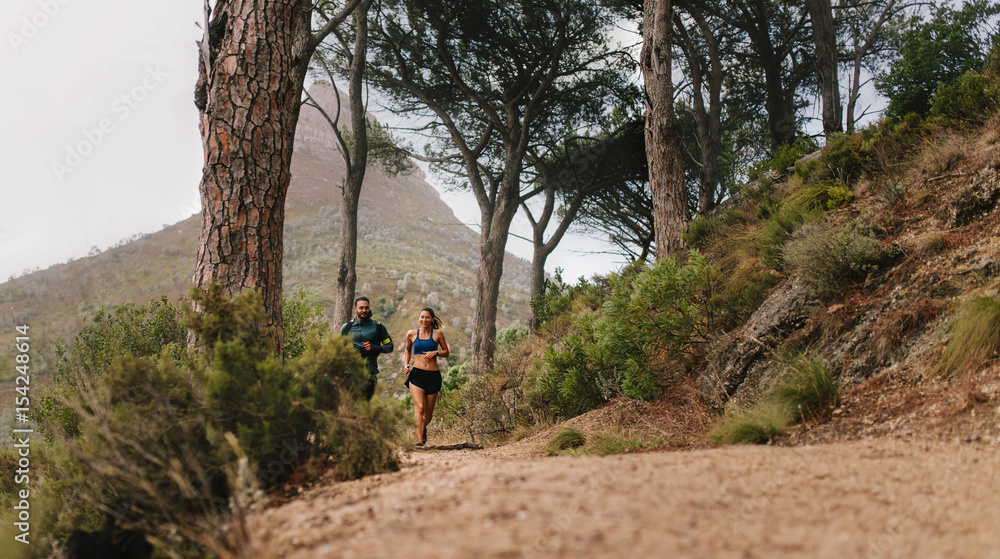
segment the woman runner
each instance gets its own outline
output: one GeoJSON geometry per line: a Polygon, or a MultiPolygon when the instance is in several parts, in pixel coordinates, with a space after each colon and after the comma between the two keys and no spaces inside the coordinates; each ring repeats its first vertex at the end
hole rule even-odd
{"type": "Polygon", "coordinates": [[[409,388],[415,408],[415,424],[416,446],[423,446],[426,442],[427,426],[432,419],[434,407],[443,380],[439,368],[437,358],[449,356],[449,349],[443,333],[440,329],[441,323],[431,307],[424,307],[419,314],[419,328],[409,331],[406,336],[406,345],[404,355],[405,370],[409,375],[405,384],[409,388]]]}

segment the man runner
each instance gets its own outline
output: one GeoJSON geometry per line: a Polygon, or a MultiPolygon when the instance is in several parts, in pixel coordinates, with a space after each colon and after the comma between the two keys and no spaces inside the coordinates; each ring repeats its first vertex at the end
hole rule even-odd
{"type": "Polygon", "coordinates": [[[372,313],[369,298],[362,296],[355,300],[354,308],[356,316],[355,320],[344,324],[340,331],[340,335],[352,335],[354,348],[366,361],[367,368],[370,376],[364,391],[367,400],[371,400],[374,394],[379,370],[377,361],[379,353],[391,353],[394,348],[393,342],[385,326],[371,318],[372,313]]]}

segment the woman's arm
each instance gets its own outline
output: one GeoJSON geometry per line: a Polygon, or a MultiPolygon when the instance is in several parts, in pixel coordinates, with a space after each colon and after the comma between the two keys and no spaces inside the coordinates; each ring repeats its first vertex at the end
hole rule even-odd
{"type": "Polygon", "coordinates": [[[435,333],[438,337],[437,341],[439,348],[436,353],[436,357],[440,357],[445,358],[450,354],[449,350],[444,334],[441,330],[435,330],[435,333]]]}
{"type": "Polygon", "coordinates": [[[404,369],[409,370],[410,366],[410,361],[412,353],[412,349],[413,339],[412,334],[417,330],[411,330],[407,332],[404,353],[404,369]]]}

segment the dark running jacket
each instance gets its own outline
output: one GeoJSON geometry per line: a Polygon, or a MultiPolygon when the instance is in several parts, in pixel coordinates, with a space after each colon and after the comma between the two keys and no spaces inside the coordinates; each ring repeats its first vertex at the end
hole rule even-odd
{"type": "Polygon", "coordinates": [[[383,324],[372,319],[354,320],[343,325],[340,331],[340,335],[350,335],[353,339],[353,347],[366,361],[367,369],[372,376],[377,375],[378,371],[377,359],[379,354],[392,352],[394,348],[393,342],[387,330],[383,324]],[[367,351],[362,347],[365,341],[371,342],[372,351],[367,351]]]}

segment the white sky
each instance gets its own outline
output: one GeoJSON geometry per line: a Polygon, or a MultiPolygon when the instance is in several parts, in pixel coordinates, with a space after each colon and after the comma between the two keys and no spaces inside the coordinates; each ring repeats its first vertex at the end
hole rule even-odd
{"type": "MultiPolygon", "coordinates": [[[[201,174],[202,154],[193,90],[197,76],[196,41],[203,35],[196,23],[202,20],[202,1],[131,0],[125,3],[106,0],[4,0],[0,5],[0,73],[8,84],[0,90],[0,109],[5,133],[0,134],[0,203],[5,210],[0,221],[0,283],[27,270],[46,267],[86,255],[95,246],[103,250],[130,236],[157,231],[200,211],[197,190],[201,174]]],[[[619,257],[581,255],[580,250],[594,250],[594,240],[571,239],[549,259],[547,270],[563,267],[565,279],[616,270],[622,263],[619,257]]],[[[462,222],[477,223],[479,213],[470,197],[463,199],[452,194],[445,196],[462,222]]],[[[512,238],[508,250],[530,260],[531,243],[512,238]]],[[[526,220],[519,219],[511,232],[530,237],[526,220]]]]}

